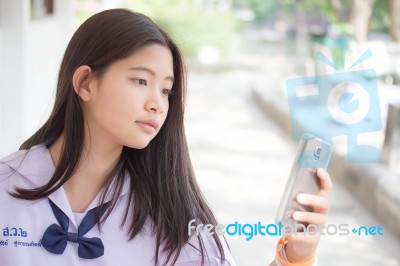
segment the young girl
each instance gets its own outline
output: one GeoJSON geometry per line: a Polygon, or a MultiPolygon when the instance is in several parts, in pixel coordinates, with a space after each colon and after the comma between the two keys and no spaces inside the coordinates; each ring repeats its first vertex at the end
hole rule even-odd
{"type": "MultiPolygon", "coordinates": [[[[141,265],[235,265],[224,238],[215,234],[209,236],[202,232],[188,236],[188,223],[193,219],[202,224],[218,224],[215,218],[203,197],[194,176],[184,132],[185,68],[179,49],[166,33],[144,15],[121,9],[102,11],[91,17],[76,31],[67,48],[60,68],[54,109],[46,123],[21,146],[20,150],[0,161],[0,260],[2,266],[56,265],[61,266],[84,265],[141,265]]],[[[279,240],[276,265],[312,265],[315,261],[315,253],[320,237],[298,236],[279,240]]],[[[307,195],[299,202],[314,206],[315,213],[298,213],[295,219],[323,225],[329,205],[326,196],[330,189],[330,178],[326,172],[318,171],[323,186],[318,196],[307,195]]]]}

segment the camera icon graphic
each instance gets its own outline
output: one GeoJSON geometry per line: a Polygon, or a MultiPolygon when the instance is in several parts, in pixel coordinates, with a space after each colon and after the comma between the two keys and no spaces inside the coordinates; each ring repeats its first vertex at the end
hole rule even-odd
{"type": "Polygon", "coordinates": [[[376,79],[376,72],[372,69],[341,72],[331,74],[294,78],[287,80],[286,85],[289,106],[289,110],[293,137],[299,140],[304,133],[308,132],[330,142],[332,141],[332,137],[347,135],[347,162],[352,163],[374,163],[379,162],[381,157],[379,149],[370,145],[360,145],[357,140],[359,133],[372,132],[382,130],[381,112],[380,112],[378,91],[376,79]]]}

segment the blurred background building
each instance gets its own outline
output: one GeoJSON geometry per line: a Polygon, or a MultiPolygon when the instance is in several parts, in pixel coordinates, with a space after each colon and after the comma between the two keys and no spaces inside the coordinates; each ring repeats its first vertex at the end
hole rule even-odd
{"type": "Polygon", "coordinates": [[[0,0],[0,132],[0,144],[2,156],[17,149],[24,139],[31,135],[46,119],[52,106],[54,96],[53,92],[55,88],[58,68],[67,43],[71,36],[73,29],[73,1],[53,0],[38,0],[26,1],[0,0]]]}

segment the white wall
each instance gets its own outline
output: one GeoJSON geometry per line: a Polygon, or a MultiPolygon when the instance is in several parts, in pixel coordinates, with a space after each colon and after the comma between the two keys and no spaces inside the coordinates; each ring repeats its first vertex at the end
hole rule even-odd
{"type": "MultiPolygon", "coordinates": [[[[2,81],[2,61],[3,63],[2,54],[2,30],[1,23],[0,24],[0,153],[1,155],[2,154],[1,149],[4,145],[2,142],[2,139],[1,132],[3,132],[3,119],[2,121],[3,114],[2,116],[3,111],[1,107],[2,98],[2,85],[1,87],[2,81]]],[[[1,14],[1,5],[0,7],[0,16],[1,14]]],[[[0,155],[0,159],[2,156],[0,155]]],[[[1,18],[0,21],[1,22],[1,18]]]]}
{"type": "Polygon", "coordinates": [[[55,0],[55,10],[52,16],[32,21],[30,19],[30,1],[22,0],[0,0],[0,123],[0,158],[18,149],[21,143],[37,130],[47,118],[53,105],[57,74],[64,50],[72,34],[73,26],[73,20],[72,1],[64,0],[55,0]]]}

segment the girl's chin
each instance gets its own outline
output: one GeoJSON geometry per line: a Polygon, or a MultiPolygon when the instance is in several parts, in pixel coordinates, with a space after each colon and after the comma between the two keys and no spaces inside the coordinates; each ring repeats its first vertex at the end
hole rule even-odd
{"type": "Polygon", "coordinates": [[[126,146],[133,149],[143,149],[147,147],[149,145],[150,141],[142,141],[144,142],[128,143],[124,146],[126,146]]]}

